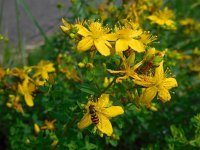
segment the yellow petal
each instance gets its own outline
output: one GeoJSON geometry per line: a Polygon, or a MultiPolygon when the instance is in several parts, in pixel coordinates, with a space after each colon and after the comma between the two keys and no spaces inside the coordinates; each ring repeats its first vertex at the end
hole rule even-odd
{"type": "Polygon", "coordinates": [[[61,30],[66,33],[70,30],[64,26],[60,26],[61,30]]]}
{"type": "Polygon", "coordinates": [[[163,87],[161,89],[160,87],[158,93],[158,97],[162,102],[166,102],[170,100],[171,98],[171,96],[168,90],[163,87]]]}
{"type": "Polygon", "coordinates": [[[52,63],[50,63],[45,66],[45,67],[48,72],[52,72],[56,70],[55,69],[53,65],[55,64],[52,63]]]}
{"type": "Polygon", "coordinates": [[[25,93],[24,96],[26,104],[31,107],[34,106],[33,99],[32,95],[28,93],[25,93]]]}
{"type": "Polygon", "coordinates": [[[72,26],[71,24],[67,22],[64,18],[62,18],[62,22],[68,31],[69,30],[70,30],[72,26]]]}
{"type": "Polygon", "coordinates": [[[116,52],[120,52],[124,51],[128,49],[128,41],[124,39],[120,39],[116,41],[116,45],[115,46],[116,52]]]}
{"type": "Polygon", "coordinates": [[[157,89],[154,85],[153,87],[146,88],[142,93],[140,99],[141,103],[148,104],[146,105],[151,104],[151,102],[156,95],[157,93],[157,89]]]}
{"type": "Polygon", "coordinates": [[[78,28],[78,34],[79,34],[85,37],[92,34],[91,33],[90,31],[89,31],[83,26],[79,24],[77,24],[74,26],[78,28]]]}
{"type": "Polygon", "coordinates": [[[90,37],[86,37],[84,38],[78,43],[77,50],[80,51],[85,51],[90,49],[93,44],[93,39],[90,37]]]}
{"type": "Polygon", "coordinates": [[[41,75],[43,79],[48,80],[49,76],[48,77],[48,72],[47,72],[43,70],[41,73],[43,73],[41,75]]]}
{"type": "Polygon", "coordinates": [[[107,106],[109,102],[109,94],[102,94],[98,100],[97,105],[99,107],[104,108],[102,107],[107,107],[107,106]]]}
{"type": "Polygon", "coordinates": [[[145,47],[143,43],[141,41],[133,39],[131,39],[128,44],[129,44],[130,47],[134,50],[138,52],[144,52],[145,51],[145,47]]]}
{"type": "Polygon", "coordinates": [[[158,20],[158,17],[154,15],[152,15],[148,17],[148,19],[154,22],[158,20]]]}
{"type": "Polygon", "coordinates": [[[140,28],[139,30],[131,30],[131,32],[129,33],[131,33],[133,38],[136,37],[140,36],[143,32],[140,28]]]}
{"type": "Polygon", "coordinates": [[[173,26],[174,25],[174,21],[170,20],[166,20],[165,23],[167,26],[171,26],[172,25],[173,26]]]}
{"type": "Polygon", "coordinates": [[[95,45],[97,50],[103,55],[106,56],[110,55],[110,49],[108,48],[103,40],[98,40],[100,39],[94,41],[94,45],[95,45]]]}
{"type": "Polygon", "coordinates": [[[85,114],[84,116],[78,124],[78,128],[81,129],[85,128],[92,124],[91,117],[89,113],[85,114]]]}
{"type": "Polygon", "coordinates": [[[18,92],[19,92],[24,95],[24,90],[21,84],[18,84],[18,92]]]}
{"type": "Polygon", "coordinates": [[[93,33],[99,33],[96,31],[103,31],[104,29],[102,26],[102,24],[98,22],[92,22],[89,26],[89,30],[93,33]]]}
{"type": "Polygon", "coordinates": [[[138,85],[146,87],[150,87],[155,85],[155,81],[153,77],[150,76],[140,75],[135,74],[134,77],[134,83],[138,85]]]}
{"type": "Polygon", "coordinates": [[[163,82],[163,86],[167,89],[171,89],[171,88],[179,86],[178,85],[178,84],[175,78],[165,78],[163,82]]]}
{"type": "Polygon", "coordinates": [[[99,121],[99,123],[97,125],[97,129],[103,133],[104,133],[108,136],[111,136],[113,132],[113,129],[111,123],[107,117],[102,114],[98,113],[99,121]]]}
{"type": "Polygon", "coordinates": [[[159,68],[158,66],[155,70],[155,78],[157,81],[158,83],[161,79],[162,81],[164,77],[164,70],[163,65],[163,61],[162,61],[159,66],[159,68]]]}
{"type": "Polygon", "coordinates": [[[109,117],[113,117],[123,114],[124,112],[123,108],[120,106],[112,106],[108,108],[107,108],[102,112],[105,116],[109,117]]]}
{"type": "Polygon", "coordinates": [[[109,33],[111,34],[106,34],[104,37],[105,40],[112,41],[116,41],[117,39],[117,34],[113,33],[109,33]]]}

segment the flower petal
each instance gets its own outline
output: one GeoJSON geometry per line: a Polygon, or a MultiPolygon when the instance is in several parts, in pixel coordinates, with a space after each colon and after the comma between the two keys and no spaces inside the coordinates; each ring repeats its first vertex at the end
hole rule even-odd
{"type": "Polygon", "coordinates": [[[161,81],[162,79],[163,81],[164,75],[164,70],[163,65],[163,61],[162,61],[159,66],[159,68],[158,66],[155,70],[155,76],[154,76],[157,82],[161,81]]]}
{"type": "Polygon", "coordinates": [[[78,34],[79,34],[85,37],[91,35],[91,32],[87,30],[89,29],[87,29],[83,26],[79,24],[77,24],[74,26],[78,28],[78,34]]]}
{"type": "Polygon", "coordinates": [[[129,40],[129,43],[128,43],[130,47],[134,50],[138,52],[144,52],[145,51],[145,47],[143,43],[141,41],[133,39],[129,40]]]}
{"type": "Polygon", "coordinates": [[[145,87],[151,87],[155,85],[155,81],[153,77],[144,75],[139,75],[135,74],[134,77],[133,81],[134,81],[135,84],[145,87]]]}
{"type": "Polygon", "coordinates": [[[171,98],[171,96],[168,90],[163,87],[161,89],[160,87],[158,93],[158,97],[162,102],[166,102],[170,100],[171,98]]]}
{"type": "Polygon", "coordinates": [[[62,22],[67,29],[68,30],[70,30],[72,26],[71,24],[67,22],[64,18],[62,18],[62,22]]]}
{"type": "Polygon", "coordinates": [[[110,41],[116,41],[117,39],[117,34],[115,33],[109,33],[111,34],[107,34],[103,36],[104,39],[110,41]]]}
{"type": "Polygon", "coordinates": [[[100,113],[98,113],[99,121],[99,123],[97,125],[98,130],[102,132],[103,134],[104,132],[107,136],[111,136],[113,132],[113,129],[111,123],[107,117],[100,113]]]}
{"type": "Polygon", "coordinates": [[[179,86],[178,85],[178,84],[175,78],[165,78],[163,82],[163,86],[167,89],[171,89],[171,88],[179,86]]]}
{"type": "Polygon", "coordinates": [[[123,114],[124,112],[123,108],[120,106],[112,106],[108,108],[107,108],[102,112],[105,116],[109,117],[113,117],[123,114]]]}
{"type": "Polygon", "coordinates": [[[158,20],[161,20],[156,16],[154,15],[150,15],[152,16],[146,17],[154,23],[158,23],[158,20]]]}
{"type": "Polygon", "coordinates": [[[106,44],[104,40],[101,40],[99,39],[94,41],[94,45],[95,45],[97,50],[103,55],[106,56],[110,55],[110,49],[109,49],[107,45],[106,47],[106,44]]]}
{"type": "Polygon", "coordinates": [[[27,105],[31,107],[34,106],[33,99],[32,95],[28,93],[25,93],[24,96],[25,101],[27,105]]]}
{"type": "Polygon", "coordinates": [[[85,114],[84,116],[78,124],[78,128],[81,129],[85,128],[92,124],[92,122],[91,117],[89,113],[85,114]]]}
{"type": "Polygon", "coordinates": [[[77,50],[80,51],[85,51],[90,49],[93,44],[93,39],[90,37],[86,37],[84,38],[78,43],[77,50]]]}
{"type": "Polygon", "coordinates": [[[66,27],[61,25],[60,27],[63,32],[67,33],[69,30],[70,29],[66,27]]]}
{"type": "Polygon", "coordinates": [[[103,107],[107,107],[107,106],[109,102],[109,94],[102,94],[98,100],[97,105],[98,107],[103,108],[103,107]]]}
{"type": "Polygon", "coordinates": [[[49,79],[48,72],[43,70],[41,73],[41,75],[44,80],[48,80],[49,79]]]}
{"type": "Polygon", "coordinates": [[[120,52],[124,51],[128,49],[128,41],[124,39],[120,39],[116,41],[116,43],[115,48],[117,53],[120,52]]]}
{"type": "Polygon", "coordinates": [[[146,88],[142,93],[140,97],[141,104],[142,103],[147,104],[147,105],[151,104],[151,102],[156,95],[157,93],[157,89],[154,85],[153,87],[146,88]]]}

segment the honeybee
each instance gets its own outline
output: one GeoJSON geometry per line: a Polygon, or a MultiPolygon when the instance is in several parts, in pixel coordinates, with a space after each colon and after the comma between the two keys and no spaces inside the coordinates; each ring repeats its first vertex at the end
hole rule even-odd
{"type": "Polygon", "coordinates": [[[91,119],[94,124],[98,124],[99,123],[99,119],[96,113],[95,106],[94,105],[90,105],[89,108],[89,112],[91,116],[91,119]]]}

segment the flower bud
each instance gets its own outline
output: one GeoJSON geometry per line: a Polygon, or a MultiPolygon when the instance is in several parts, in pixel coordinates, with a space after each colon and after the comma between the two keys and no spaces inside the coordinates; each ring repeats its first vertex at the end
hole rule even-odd
{"type": "Polygon", "coordinates": [[[155,56],[152,62],[153,65],[157,67],[159,66],[161,61],[163,61],[163,57],[159,56],[155,56]]]}
{"type": "Polygon", "coordinates": [[[84,68],[85,66],[86,65],[82,62],[79,62],[78,65],[79,68],[84,68]]]}
{"type": "Polygon", "coordinates": [[[86,66],[86,68],[90,70],[94,68],[94,65],[91,63],[87,63],[86,66]]]}
{"type": "Polygon", "coordinates": [[[9,109],[10,108],[13,106],[10,102],[7,102],[6,105],[9,109]]]}
{"type": "Polygon", "coordinates": [[[40,131],[40,128],[38,124],[36,122],[34,125],[34,130],[37,135],[40,131]]]}
{"type": "Polygon", "coordinates": [[[74,33],[71,33],[69,34],[70,38],[74,39],[76,36],[74,33]]]}

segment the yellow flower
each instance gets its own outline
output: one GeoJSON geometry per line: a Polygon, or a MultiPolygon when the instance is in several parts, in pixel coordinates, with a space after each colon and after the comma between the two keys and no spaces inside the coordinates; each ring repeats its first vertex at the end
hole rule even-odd
{"type": "Polygon", "coordinates": [[[140,41],[146,45],[156,40],[157,40],[157,36],[154,36],[152,35],[148,32],[144,32],[139,36],[141,37],[140,41]]]}
{"type": "Polygon", "coordinates": [[[62,31],[66,33],[71,29],[73,28],[73,25],[69,23],[63,18],[62,17],[62,22],[64,25],[65,26],[61,25],[60,27],[62,31]]]}
{"type": "Polygon", "coordinates": [[[190,18],[185,18],[187,19],[180,20],[180,24],[183,26],[190,26],[195,25],[196,21],[194,19],[190,18]]]}
{"type": "Polygon", "coordinates": [[[28,74],[31,70],[31,68],[24,68],[24,70],[21,70],[17,68],[13,68],[10,73],[12,75],[17,77],[22,81],[25,86],[26,83],[27,85],[30,80],[31,82],[31,79],[28,75],[28,74]]]}
{"type": "Polygon", "coordinates": [[[41,127],[42,130],[55,130],[55,128],[54,124],[56,121],[56,119],[55,119],[51,121],[47,120],[45,120],[45,126],[41,127]]]}
{"type": "Polygon", "coordinates": [[[55,68],[53,66],[54,64],[48,61],[40,61],[38,65],[34,67],[38,69],[37,70],[35,74],[34,73],[33,78],[40,76],[43,78],[41,79],[48,80],[49,78],[48,73],[56,71],[55,70],[55,68]]]}
{"type": "Polygon", "coordinates": [[[85,107],[87,111],[86,113],[78,124],[78,128],[81,129],[85,128],[92,124],[93,123],[92,119],[92,115],[94,115],[94,112],[97,117],[98,117],[99,121],[97,124],[94,123],[99,131],[102,133],[106,134],[107,136],[111,136],[113,132],[113,129],[110,121],[108,120],[112,117],[115,117],[119,115],[124,113],[124,112],[121,106],[110,106],[109,108],[109,95],[107,94],[102,94],[98,100],[97,102],[89,101],[85,107]],[[93,111],[91,114],[90,106],[93,105],[95,110],[91,110],[93,111]]]}
{"type": "Polygon", "coordinates": [[[36,83],[40,85],[43,85],[46,81],[47,79],[48,81],[49,77],[48,73],[53,72],[55,71],[54,64],[48,61],[40,61],[38,65],[33,67],[34,68],[35,68],[38,70],[34,73],[33,78],[36,78],[36,83]]]}
{"type": "Polygon", "coordinates": [[[31,107],[34,106],[32,93],[35,91],[36,87],[32,80],[28,75],[28,74],[31,70],[31,68],[27,67],[25,68],[23,69],[25,70],[21,70],[17,68],[13,68],[10,73],[12,75],[18,77],[21,81],[23,83],[18,83],[18,92],[22,94],[24,97],[26,104],[31,107]]]}
{"type": "Polygon", "coordinates": [[[180,20],[180,24],[184,27],[184,33],[189,34],[190,34],[196,31],[199,32],[200,27],[200,23],[195,20],[191,18],[185,18],[187,19],[180,20]]]}
{"type": "Polygon", "coordinates": [[[66,67],[59,70],[66,75],[66,78],[70,80],[71,79],[77,82],[81,82],[81,78],[77,75],[76,69],[72,67],[67,67],[69,68],[66,67]]]}
{"type": "Polygon", "coordinates": [[[151,23],[155,23],[161,26],[165,26],[171,29],[176,29],[175,23],[173,19],[174,18],[174,14],[172,10],[170,10],[166,7],[164,10],[160,10],[152,15],[151,15],[147,18],[153,22],[151,23]]]}
{"type": "Polygon", "coordinates": [[[17,111],[23,114],[24,114],[24,111],[22,105],[18,102],[20,101],[20,97],[18,96],[13,95],[9,95],[9,99],[7,103],[6,102],[7,107],[12,108],[13,108],[17,111]]]}
{"type": "MultiPolygon", "coordinates": [[[[125,58],[121,55],[120,56],[121,58],[123,63],[124,69],[120,70],[114,70],[108,69],[106,70],[113,74],[124,74],[124,76],[118,77],[116,80],[117,83],[121,82],[121,81],[126,79],[130,77],[133,78],[134,78],[136,74],[135,70],[143,63],[141,62],[140,62],[133,66],[130,66],[127,62],[125,58]]],[[[131,55],[132,60],[133,62],[135,58],[135,54],[134,51],[131,55]]]]}
{"type": "Polygon", "coordinates": [[[92,46],[95,46],[97,50],[102,55],[106,56],[110,55],[110,48],[112,47],[110,43],[107,41],[115,41],[116,39],[116,38],[115,34],[109,34],[109,29],[105,27],[102,27],[102,24],[98,22],[93,22],[89,24],[89,30],[84,27],[83,25],[79,24],[74,25],[78,28],[78,35],[79,33],[82,37],[83,36],[82,40],[78,43],[77,50],[81,52],[85,51],[90,50],[92,46]]]}
{"type": "Polygon", "coordinates": [[[118,30],[116,32],[118,39],[116,42],[115,47],[117,53],[119,53],[128,49],[129,47],[135,51],[140,52],[141,52],[145,51],[145,47],[143,43],[139,40],[137,38],[142,34],[142,30],[137,28],[136,29],[136,24],[135,24],[131,22],[127,23],[126,22],[125,26],[118,30]]]}
{"type": "Polygon", "coordinates": [[[33,99],[33,95],[32,97],[33,92],[37,89],[36,88],[34,84],[30,82],[26,84],[24,81],[22,84],[18,84],[18,92],[22,94],[23,96],[24,94],[24,97],[25,101],[28,106],[33,107],[34,106],[33,99]]]}
{"type": "Polygon", "coordinates": [[[167,56],[170,58],[180,60],[191,59],[191,56],[186,54],[182,52],[180,52],[176,50],[169,50],[171,51],[167,51],[167,56]]]}
{"type": "Polygon", "coordinates": [[[158,92],[158,98],[163,102],[169,101],[171,98],[171,94],[170,96],[169,90],[174,87],[177,87],[178,85],[176,79],[171,77],[169,78],[166,77],[164,72],[163,65],[163,60],[160,64],[160,66],[155,69],[155,73],[154,76],[151,76],[139,75],[136,77],[134,79],[135,84],[140,85],[144,87],[146,87],[143,91],[140,97],[140,101],[145,104],[148,105],[150,105],[153,99],[157,94],[158,92]]]}

